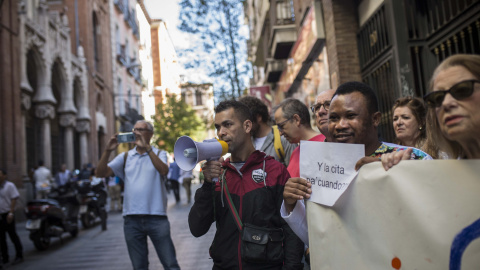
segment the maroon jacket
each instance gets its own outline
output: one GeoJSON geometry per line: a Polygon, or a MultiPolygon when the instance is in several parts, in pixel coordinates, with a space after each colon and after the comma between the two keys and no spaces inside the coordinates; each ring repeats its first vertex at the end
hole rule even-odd
{"type": "Polygon", "coordinates": [[[190,211],[188,220],[191,233],[197,238],[207,233],[212,223],[216,221],[217,232],[210,248],[210,254],[214,262],[214,269],[303,269],[302,258],[304,245],[280,216],[280,209],[283,199],[284,186],[289,177],[289,173],[284,166],[273,158],[260,151],[254,151],[240,170],[241,174],[230,163],[228,158],[222,165],[226,171],[225,178],[234,204],[243,223],[248,223],[259,227],[276,228],[282,228],[284,232],[284,264],[274,264],[270,265],[249,263],[241,260],[240,247],[241,235],[230,212],[225,195],[221,195],[221,185],[219,181],[213,185],[207,182],[195,193],[195,202],[190,211]],[[261,176],[265,162],[266,177],[261,176]]]}

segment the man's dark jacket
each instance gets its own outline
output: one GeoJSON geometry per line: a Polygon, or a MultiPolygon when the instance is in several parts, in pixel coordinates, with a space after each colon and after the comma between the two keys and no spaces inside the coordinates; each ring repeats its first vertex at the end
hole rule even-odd
{"type": "Polygon", "coordinates": [[[260,151],[254,151],[240,170],[241,174],[230,163],[228,158],[222,165],[226,172],[225,177],[231,197],[243,224],[248,223],[256,226],[268,228],[282,228],[284,232],[284,264],[258,264],[246,262],[241,260],[240,248],[241,234],[238,229],[228,206],[227,199],[223,193],[223,206],[221,196],[221,185],[220,181],[214,184],[206,182],[195,194],[195,202],[190,211],[188,220],[191,233],[197,238],[207,233],[212,223],[216,221],[217,230],[212,244],[210,248],[210,254],[214,263],[213,269],[304,269],[301,261],[304,248],[304,244],[293,232],[280,215],[280,209],[283,199],[284,186],[289,177],[288,172],[284,166],[273,158],[260,151]],[[264,181],[262,176],[263,168],[265,168],[266,176],[264,181]]]}

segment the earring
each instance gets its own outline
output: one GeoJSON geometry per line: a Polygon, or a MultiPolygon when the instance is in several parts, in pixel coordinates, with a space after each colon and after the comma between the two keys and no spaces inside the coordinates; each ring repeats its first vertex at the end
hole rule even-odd
{"type": "Polygon", "coordinates": [[[422,127],[419,127],[419,130],[422,130],[422,127]]]}

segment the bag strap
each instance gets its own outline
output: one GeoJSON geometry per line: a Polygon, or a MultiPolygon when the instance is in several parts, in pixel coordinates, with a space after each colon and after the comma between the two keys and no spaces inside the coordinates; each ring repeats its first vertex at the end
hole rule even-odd
{"type": "Polygon", "coordinates": [[[231,196],[229,192],[225,177],[226,169],[224,169],[224,171],[222,175],[222,179],[223,191],[225,193],[227,200],[228,205],[230,210],[231,210],[232,216],[234,219],[236,225],[240,232],[241,232],[243,228],[243,224],[236,209],[234,204],[233,203],[231,196]]]}
{"type": "Polygon", "coordinates": [[[123,165],[124,177],[125,175],[125,168],[128,155],[128,149],[125,153],[124,157],[124,161],[123,165]]]}
{"type": "Polygon", "coordinates": [[[285,154],[284,151],[283,146],[281,142],[281,138],[279,130],[277,125],[273,125],[275,126],[272,126],[274,135],[274,148],[277,155],[280,159],[280,160],[284,161],[285,154]]]}

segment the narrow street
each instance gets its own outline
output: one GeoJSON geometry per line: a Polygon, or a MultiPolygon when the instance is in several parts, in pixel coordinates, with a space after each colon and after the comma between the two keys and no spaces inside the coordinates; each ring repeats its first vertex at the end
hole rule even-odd
{"type": "MultiPolygon", "coordinates": [[[[51,246],[45,251],[37,251],[28,236],[28,232],[25,228],[25,222],[17,223],[17,231],[21,239],[24,249],[24,262],[11,266],[7,265],[4,269],[13,270],[45,270],[83,269],[123,270],[132,269],[123,235],[123,219],[120,212],[110,212],[108,218],[108,231],[101,231],[100,224],[88,230],[81,228],[77,238],[71,238],[69,234],[64,234],[62,241],[58,238],[52,238],[51,246]]],[[[191,205],[187,204],[184,190],[181,186],[181,203],[176,204],[172,191],[168,196],[168,208],[167,212],[171,227],[171,232],[181,269],[204,270],[211,269],[213,264],[207,252],[214,235],[215,226],[205,235],[200,238],[193,237],[189,231],[187,218],[191,205]]],[[[149,255],[150,269],[163,269],[153,246],[149,239],[149,255]]],[[[10,259],[13,260],[15,253],[12,242],[8,241],[10,259]]],[[[201,186],[197,184],[192,186],[192,193],[201,186]]]]}

